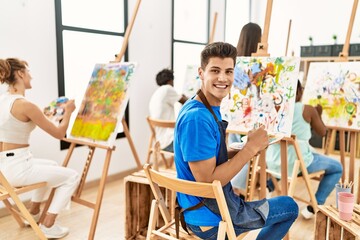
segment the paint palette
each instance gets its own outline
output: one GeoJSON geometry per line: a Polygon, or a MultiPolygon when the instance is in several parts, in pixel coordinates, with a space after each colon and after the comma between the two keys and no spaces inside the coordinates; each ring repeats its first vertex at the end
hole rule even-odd
{"type": "Polygon", "coordinates": [[[240,150],[244,147],[245,143],[246,142],[234,142],[230,144],[229,147],[235,150],[240,150]]]}
{"type": "MultiPolygon", "coordinates": [[[[247,136],[243,136],[241,139],[241,142],[235,142],[230,144],[229,147],[236,150],[241,150],[243,148],[247,141],[247,136]]],[[[278,133],[274,134],[268,134],[269,140],[269,145],[272,144],[276,143],[281,140],[284,136],[284,134],[278,133]]]]}
{"type": "MultiPolygon", "coordinates": [[[[284,136],[284,134],[280,133],[273,134],[269,133],[268,135],[269,141],[269,145],[277,142],[281,140],[284,136]]],[[[247,141],[247,136],[243,136],[241,139],[241,141],[246,143],[247,141]]]]}
{"type": "Polygon", "coordinates": [[[46,116],[52,120],[58,121],[64,113],[64,109],[61,106],[69,100],[67,97],[62,96],[54,100],[46,107],[45,107],[43,111],[46,116]]]}

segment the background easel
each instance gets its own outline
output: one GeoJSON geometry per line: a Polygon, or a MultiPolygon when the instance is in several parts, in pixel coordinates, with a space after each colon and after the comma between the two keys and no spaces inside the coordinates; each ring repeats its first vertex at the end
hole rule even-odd
{"type": "MultiPolygon", "coordinates": [[[[88,238],[90,240],[94,239],[96,229],[102,201],[104,190],[112,153],[115,149],[115,146],[107,146],[95,143],[91,143],[79,140],[73,139],[68,139],[66,138],[62,140],[70,143],[70,146],[62,166],[67,167],[74,149],[76,145],[88,146],[89,150],[86,161],[84,166],[79,185],[77,189],[72,197],[72,201],[88,207],[94,209],[90,230],[88,238]],[[96,199],[95,203],[82,199],[81,195],[85,185],[86,179],[93,157],[96,148],[105,149],[106,153],[102,174],[101,176],[96,199]]],[[[142,0],[137,0],[132,17],[127,28],[122,46],[120,53],[116,55],[116,59],[112,62],[120,62],[125,53],[127,46],[129,37],[138,11],[141,1],[142,0]]],[[[139,170],[142,169],[142,165],[140,161],[134,145],[129,131],[128,126],[124,118],[122,120],[123,129],[126,137],[127,138],[136,163],[139,170]]],[[[43,220],[52,200],[55,190],[53,189],[45,206],[41,217],[40,222],[43,220]]]]}
{"type": "MultiPolygon", "coordinates": [[[[267,3],[266,13],[263,34],[261,38],[261,41],[258,46],[257,52],[252,54],[252,56],[261,57],[267,57],[271,55],[268,52],[268,39],[273,1],[272,0],[268,0],[267,3]]],[[[281,185],[282,195],[288,195],[288,181],[287,183],[288,175],[287,170],[288,166],[287,161],[287,155],[288,141],[293,140],[292,138],[283,138],[280,140],[281,154],[281,185]]],[[[258,162],[260,169],[260,193],[259,195],[260,199],[266,197],[266,158],[266,150],[262,150],[260,154],[258,162]]],[[[252,196],[251,193],[254,189],[254,181],[249,181],[247,188],[247,196],[252,196]]],[[[256,159],[254,158],[249,161],[249,169],[256,169],[256,159]],[[255,168],[253,166],[255,160],[255,168]]],[[[255,179],[251,174],[255,174],[255,170],[251,172],[249,172],[248,179],[255,179]]],[[[283,238],[287,240],[289,239],[289,233],[283,238]]],[[[293,145],[297,147],[297,144],[293,145]]],[[[289,29],[290,33],[290,31],[290,24],[289,29]]],[[[289,39],[289,33],[288,36],[289,39]]]]}
{"type": "MultiPolygon", "coordinates": [[[[266,197],[266,167],[265,150],[262,150],[258,160],[256,156],[249,161],[249,173],[247,179],[248,185],[246,189],[246,199],[251,200],[253,196],[252,192],[255,187],[255,176],[252,175],[257,173],[253,170],[257,170],[257,164],[260,168],[260,189],[259,198],[261,199],[266,197]]],[[[261,42],[258,45],[257,52],[252,54],[251,56],[262,57],[266,57],[271,55],[268,52],[268,36],[269,32],[273,0],[268,0],[267,3],[265,20],[263,33],[261,38],[261,42]]]]}
{"type": "Polygon", "coordinates": [[[208,44],[209,42],[209,44],[214,42],[214,38],[216,30],[216,26],[217,20],[218,12],[215,12],[214,14],[214,18],[211,32],[209,38],[208,44]]]}
{"type": "MultiPolygon", "coordinates": [[[[355,160],[356,150],[359,146],[356,143],[356,135],[360,133],[360,128],[359,130],[344,128],[333,126],[327,126],[328,130],[327,137],[325,145],[325,153],[326,155],[330,153],[330,151],[334,149],[336,137],[336,133],[338,130],[339,134],[340,156],[341,163],[344,169],[342,177],[342,182],[346,181],[345,180],[354,182],[355,164],[355,160]],[[348,142],[350,146],[350,158],[348,171],[349,175],[347,178],[347,171],[345,159],[345,151],[346,153],[345,144],[345,132],[348,132],[348,142]]],[[[348,60],[349,47],[350,43],[350,39],[352,31],[357,8],[358,4],[358,0],[354,0],[353,6],[348,27],[348,29],[345,42],[343,47],[342,52],[339,53],[339,57],[335,62],[347,62],[348,60]]]]}

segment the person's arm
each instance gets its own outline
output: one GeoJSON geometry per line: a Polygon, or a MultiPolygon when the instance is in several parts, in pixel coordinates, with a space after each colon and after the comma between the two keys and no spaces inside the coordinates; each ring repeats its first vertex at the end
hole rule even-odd
{"type": "Polygon", "coordinates": [[[305,119],[309,119],[311,121],[309,122],[313,130],[319,135],[323,137],[326,133],[326,127],[322,120],[321,116],[322,112],[322,108],[319,104],[317,107],[314,107],[309,105],[305,105],[304,108],[303,115],[305,119]]]}
{"type": "Polygon", "coordinates": [[[268,138],[267,133],[264,129],[264,127],[262,127],[248,134],[248,141],[242,150],[238,151],[238,153],[228,161],[220,165],[216,166],[216,158],[215,156],[209,159],[203,160],[201,161],[189,162],[189,165],[192,172],[196,181],[209,183],[215,180],[219,180],[223,186],[227,184],[243,167],[248,161],[268,146],[268,138]]]}
{"type": "Polygon", "coordinates": [[[32,103],[28,101],[22,101],[20,106],[23,110],[23,114],[29,119],[46,132],[52,136],[58,139],[62,139],[65,135],[68,127],[71,115],[71,114],[75,109],[75,107],[74,100],[70,100],[63,105],[64,109],[64,113],[61,121],[58,126],[57,126],[46,117],[40,109],[39,107],[32,103]]]}
{"type": "Polygon", "coordinates": [[[182,94],[180,99],[177,101],[180,102],[182,104],[183,104],[188,100],[188,96],[187,98],[184,94],[182,94]]]}

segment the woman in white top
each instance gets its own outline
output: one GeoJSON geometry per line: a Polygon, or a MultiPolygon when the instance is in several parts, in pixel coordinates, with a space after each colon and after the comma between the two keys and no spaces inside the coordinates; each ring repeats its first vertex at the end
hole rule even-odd
{"type": "Polygon", "coordinates": [[[47,238],[61,238],[69,233],[69,229],[56,224],[55,220],[59,212],[67,206],[71,199],[72,195],[79,183],[79,174],[75,171],[71,169],[58,166],[55,161],[33,158],[29,148],[29,136],[33,129],[38,126],[53,137],[60,139],[64,137],[68,126],[71,114],[75,109],[75,105],[73,99],[63,105],[64,111],[62,121],[57,126],[45,116],[39,107],[25,99],[25,93],[27,89],[31,89],[31,76],[26,62],[15,58],[10,58],[6,59],[0,59],[0,84],[8,84],[8,91],[0,96],[0,170],[14,187],[46,181],[48,185],[41,189],[35,190],[32,199],[30,211],[36,221],[40,218],[40,205],[44,198],[46,193],[52,188],[56,189],[53,200],[43,221],[40,225],[41,228],[47,238]]]}

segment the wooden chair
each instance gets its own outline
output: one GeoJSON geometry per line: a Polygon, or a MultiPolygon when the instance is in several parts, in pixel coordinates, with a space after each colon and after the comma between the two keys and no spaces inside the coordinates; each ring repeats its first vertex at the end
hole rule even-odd
{"type": "Polygon", "coordinates": [[[2,201],[7,209],[8,209],[18,223],[20,227],[25,227],[24,220],[28,220],[27,221],[35,232],[39,239],[43,240],[47,239],[30,213],[27,209],[24,204],[21,200],[18,195],[27,192],[46,186],[46,182],[42,182],[30,185],[15,188],[11,186],[3,174],[0,171],[0,201],[2,201]],[[12,205],[8,199],[12,199],[15,205],[12,205]]]}
{"type": "MultiPolygon", "coordinates": [[[[147,116],[147,121],[149,125],[151,132],[149,143],[147,159],[146,163],[149,163],[150,161],[151,154],[155,152],[155,148],[156,142],[158,142],[156,139],[156,128],[172,128],[172,130],[175,126],[175,121],[169,121],[151,118],[152,117],[147,116]]],[[[166,168],[168,168],[172,166],[174,158],[174,153],[172,152],[162,150],[159,145],[159,151],[162,159],[166,168]],[[170,163],[167,162],[165,155],[169,155],[171,157],[170,159],[170,163]]]]}
{"type": "Polygon", "coordinates": [[[158,172],[152,169],[149,164],[145,164],[144,169],[155,198],[152,202],[151,207],[147,235],[146,239],[151,239],[152,235],[155,235],[167,239],[200,239],[192,234],[190,235],[180,228],[181,229],[179,238],[175,238],[176,234],[175,225],[175,219],[171,215],[169,209],[165,206],[164,198],[161,193],[159,186],[169,189],[175,192],[179,192],[195,196],[206,198],[213,198],[217,201],[221,214],[222,219],[219,223],[219,229],[217,239],[225,239],[226,234],[229,240],[238,239],[242,239],[248,234],[246,233],[236,236],[233,226],[220,181],[216,180],[211,183],[203,183],[178,179],[173,176],[168,176],[163,173],[158,172]],[[159,228],[155,229],[156,222],[158,218],[159,209],[163,219],[164,219],[165,224],[159,228]]]}
{"type": "MultiPolygon", "coordinates": [[[[288,191],[288,195],[298,200],[306,203],[312,205],[315,212],[318,210],[318,206],[313,189],[312,188],[310,180],[311,179],[319,180],[325,172],[324,170],[316,172],[309,174],[306,167],[295,135],[292,135],[291,138],[288,138],[287,141],[289,144],[293,145],[298,159],[295,161],[293,170],[291,176],[288,177],[289,186],[288,191]],[[311,201],[306,200],[303,198],[295,195],[295,190],[296,184],[299,179],[303,179],[307,188],[308,193],[311,201]],[[299,175],[299,171],[302,173],[299,175]]],[[[278,191],[279,187],[277,183],[277,179],[274,177],[279,177],[279,173],[274,172],[269,170],[266,172],[273,176],[272,177],[276,190],[278,191]]]]}

